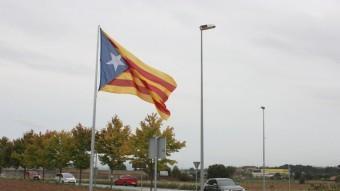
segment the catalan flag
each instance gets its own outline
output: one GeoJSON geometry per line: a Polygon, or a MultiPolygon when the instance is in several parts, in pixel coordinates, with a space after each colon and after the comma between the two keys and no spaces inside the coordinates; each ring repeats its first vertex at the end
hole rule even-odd
{"type": "Polygon", "coordinates": [[[166,74],[145,64],[139,59],[123,47],[116,41],[108,36],[104,31],[100,30],[100,40],[101,44],[100,49],[100,83],[99,90],[114,93],[135,95],[147,102],[154,104],[158,112],[162,119],[166,119],[170,116],[170,112],[166,107],[165,103],[170,95],[175,89],[177,85],[173,78],[166,74]]]}

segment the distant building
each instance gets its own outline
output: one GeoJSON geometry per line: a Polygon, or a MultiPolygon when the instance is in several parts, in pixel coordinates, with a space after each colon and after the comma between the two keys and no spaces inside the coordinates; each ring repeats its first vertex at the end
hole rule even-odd
{"type": "MultiPolygon", "coordinates": [[[[280,169],[270,168],[266,168],[265,171],[265,177],[272,177],[276,174],[278,174],[282,176],[288,176],[289,174],[288,169],[280,169]]],[[[254,169],[251,174],[252,174],[253,177],[262,177],[263,175],[263,169],[254,169]]]]}

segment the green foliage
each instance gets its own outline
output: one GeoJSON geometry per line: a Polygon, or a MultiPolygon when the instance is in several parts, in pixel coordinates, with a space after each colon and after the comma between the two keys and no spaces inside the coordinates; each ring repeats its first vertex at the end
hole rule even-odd
{"type": "Polygon", "coordinates": [[[161,132],[162,124],[163,120],[154,113],[147,116],[144,120],[140,122],[140,127],[136,128],[135,133],[131,139],[131,145],[134,150],[133,151],[134,157],[131,162],[140,164],[146,168],[143,170],[151,175],[153,171],[153,165],[152,160],[148,158],[149,139],[156,136],[161,137],[166,137],[166,154],[167,158],[158,161],[158,166],[159,170],[167,170],[169,167],[166,165],[172,165],[176,163],[176,161],[169,158],[173,152],[177,152],[185,146],[185,141],[179,141],[175,139],[174,128],[168,126],[161,132]]]}
{"type": "Polygon", "coordinates": [[[71,130],[72,136],[72,146],[70,149],[71,155],[71,159],[73,162],[74,167],[80,169],[85,169],[89,167],[90,159],[90,155],[87,153],[90,151],[91,137],[91,129],[89,128],[84,127],[83,125],[79,123],[76,127],[71,130]]]}
{"type": "Polygon", "coordinates": [[[236,170],[236,168],[234,167],[225,167],[224,165],[220,164],[213,164],[215,165],[210,165],[207,172],[208,174],[208,178],[231,178],[235,172],[236,170]]]}
{"type": "Polygon", "coordinates": [[[124,126],[121,120],[120,120],[117,115],[112,119],[112,121],[108,123],[106,128],[101,130],[96,136],[97,138],[96,144],[96,148],[97,152],[101,154],[99,157],[102,163],[107,165],[110,167],[111,171],[115,169],[121,169],[125,167],[124,162],[129,159],[128,157],[131,153],[130,139],[131,135],[130,129],[128,126],[124,126]]]}
{"type": "MultiPolygon", "coordinates": [[[[291,171],[294,175],[294,177],[296,180],[300,179],[302,172],[304,173],[305,177],[306,180],[319,179],[328,179],[333,176],[338,176],[336,175],[340,174],[340,168],[336,167],[324,167],[326,168],[315,167],[308,165],[290,165],[291,171]]],[[[287,169],[288,167],[288,165],[284,165],[277,168],[282,168],[287,169]]]]}
{"type": "Polygon", "coordinates": [[[91,142],[91,129],[89,128],[84,127],[83,125],[79,123],[76,127],[71,130],[72,136],[72,146],[70,149],[71,155],[71,159],[75,168],[79,169],[79,183],[81,183],[82,179],[82,170],[85,169],[89,168],[90,164],[90,154],[89,154],[91,142]]]}
{"type": "Polygon", "coordinates": [[[12,152],[13,146],[11,141],[6,137],[2,137],[0,140],[0,172],[1,174],[1,169],[7,167],[11,166],[11,157],[10,157],[12,152]]]}
{"type": "Polygon", "coordinates": [[[305,176],[300,176],[299,181],[300,184],[304,184],[305,182],[305,176]]]}
{"type": "Polygon", "coordinates": [[[63,131],[59,132],[50,132],[50,134],[46,142],[47,147],[46,148],[46,156],[48,160],[48,166],[58,169],[62,173],[62,169],[66,167],[69,163],[71,160],[71,156],[72,138],[71,133],[63,131]]]}
{"type": "Polygon", "coordinates": [[[182,181],[188,181],[192,180],[192,178],[189,174],[183,173],[181,172],[177,166],[174,166],[171,173],[171,177],[175,178],[176,179],[182,181]]]}
{"type": "Polygon", "coordinates": [[[12,165],[17,168],[21,166],[21,167],[25,168],[30,167],[34,165],[34,160],[32,156],[32,153],[30,153],[30,149],[29,147],[33,144],[34,140],[34,138],[36,135],[33,130],[30,131],[25,133],[22,138],[19,138],[13,141],[13,150],[14,150],[11,154],[12,161],[12,165]]]}
{"type": "Polygon", "coordinates": [[[179,179],[181,175],[181,172],[177,166],[174,166],[172,170],[172,174],[171,172],[172,177],[179,179]]]}
{"type": "MultiPolygon", "coordinates": [[[[74,167],[79,169],[80,176],[83,169],[89,168],[90,158],[89,154],[91,142],[91,129],[85,127],[79,123],[70,131],[47,131],[44,133],[36,133],[32,130],[27,132],[20,138],[11,141],[5,137],[0,139],[0,169],[6,167],[21,167],[25,169],[35,169],[42,168],[44,178],[44,169],[57,169],[61,172],[63,168],[73,164],[74,167]]],[[[162,126],[162,120],[155,114],[148,115],[144,120],[140,122],[140,127],[137,128],[133,136],[131,132],[129,126],[124,126],[122,121],[115,115],[104,129],[96,133],[96,150],[99,154],[99,158],[102,164],[108,165],[111,170],[117,169],[118,170],[126,169],[124,163],[129,159],[135,168],[143,169],[147,172],[152,173],[152,162],[148,157],[148,147],[149,139],[154,136],[165,137],[167,141],[166,159],[160,160],[158,164],[159,169],[170,171],[169,165],[173,165],[177,162],[169,158],[173,152],[177,152],[185,146],[185,142],[176,140],[173,127],[166,127],[161,130],[162,126]]],[[[186,179],[188,178],[180,175],[179,179],[186,179]]]]}

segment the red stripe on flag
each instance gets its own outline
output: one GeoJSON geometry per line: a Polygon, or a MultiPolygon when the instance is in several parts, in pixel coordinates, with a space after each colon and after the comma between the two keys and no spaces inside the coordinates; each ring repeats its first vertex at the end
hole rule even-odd
{"type": "MultiPolygon", "coordinates": [[[[160,84],[166,88],[171,92],[176,88],[176,87],[164,80],[148,72],[141,68],[136,64],[128,58],[123,55],[120,55],[124,57],[123,58],[127,63],[129,65],[133,68],[135,69],[148,79],[160,84]]],[[[107,38],[116,49],[120,49],[116,45],[110,38],[106,33],[104,33],[107,38]]]]}
{"type": "Polygon", "coordinates": [[[145,87],[139,86],[133,81],[131,80],[115,79],[109,83],[110,85],[123,86],[135,87],[139,92],[146,94],[150,94],[150,90],[155,93],[159,95],[164,103],[168,98],[168,96],[163,92],[157,88],[140,79],[145,87]]]}
{"type": "Polygon", "coordinates": [[[144,87],[140,86],[139,86],[132,81],[130,80],[129,80],[116,79],[112,81],[108,84],[111,85],[120,86],[133,87],[137,89],[137,91],[138,91],[144,94],[150,94],[148,89],[144,87]]]}
{"type": "Polygon", "coordinates": [[[149,89],[160,96],[163,102],[165,102],[168,98],[167,94],[162,91],[156,87],[152,85],[141,79],[140,79],[145,87],[148,89],[149,89]]]}
{"type": "Polygon", "coordinates": [[[129,59],[125,57],[124,58],[125,60],[128,65],[132,68],[136,70],[142,75],[148,79],[157,83],[163,86],[169,90],[171,93],[176,87],[162,79],[146,71],[141,68],[136,64],[134,63],[129,59]]]}
{"type": "Polygon", "coordinates": [[[154,103],[157,109],[163,113],[169,116],[170,116],[170,111],[168,110],[167,109],[165,105],[165,104],[160,103],[156,102],[154,103]]]}

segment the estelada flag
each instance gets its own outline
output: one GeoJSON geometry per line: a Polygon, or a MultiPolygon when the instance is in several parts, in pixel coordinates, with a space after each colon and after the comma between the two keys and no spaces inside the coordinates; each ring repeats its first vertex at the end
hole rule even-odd
{"type": "Polygon", "coordinates": [[[116,41],[109,37],[104,31],[100,30],[100,71],[100,83],[99,90],[113,93],[128,94],[135,95],[147,102],[154,104],[158,112],[162,119],[166,119],[170,116],[170,112],[166,107],[165,103],[170,95],[175,89],[177,85],[174,79],[170,76],[145,64],[123,47],[116,41]]]}

